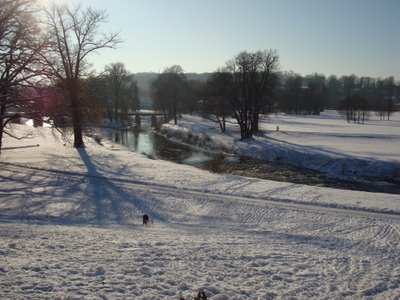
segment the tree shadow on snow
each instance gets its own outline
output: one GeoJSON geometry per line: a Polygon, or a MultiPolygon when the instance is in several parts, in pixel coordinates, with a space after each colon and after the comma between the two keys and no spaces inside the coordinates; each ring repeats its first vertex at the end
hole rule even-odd
{"type": "MultiPolygon", "coordinates": [[[[87,176],[84,177],[85,182],[84,187],[84,192],[86,199],[75,209],[66,213],[63,217],[74,222],[84,222],[101,224],[110,223],[114,223],[121,224],[141,221],[141,216],[144,212],[155,218],[161,218],[152,208],[152,200],[148,201],[133,193],[131,188],[125,190],[118,184],[118,180],[113,180],[103,173],[99,172],[98,168],[93,162],[91,158],[84,148],[78,148],[77,150],[87,170],[87,176]]],[[[107,173],[107,170],[102,171],[107,173]]]]}
{"type": "MultiPolygon", "coordinates": [[[[142,213],[148,213],[154,220],[162,221],[163,217],[155,210],[158,200],[149,193],[144,196],[137,192],[131,184],[136,181],[118,178],[116,174],[112,173],[112,160],[107,161],[107,165],[103,168],[91,158],[85,149],[78,149],[79,158],[86,167],[86,173],[52,168],[43,168],[32,165],[10,165],[8,170],[8,165],[2,166],[4,172],[0,176],[0,180],[5,183],[0,189],[0,194],[4,193],[8,197],[3,198],[4,205],[0,208],[0,220],[7,221],[20,222],[66,224],[141,224],[142,213]],[[18,172],[13,169],[17,168],[18,172]]],[[[57,166],[57,161],[63,161],[63,164],[76,165],[80,163],[74,158],[68,158],[63,156],[53,155],[48,165],[57,166]]]]}

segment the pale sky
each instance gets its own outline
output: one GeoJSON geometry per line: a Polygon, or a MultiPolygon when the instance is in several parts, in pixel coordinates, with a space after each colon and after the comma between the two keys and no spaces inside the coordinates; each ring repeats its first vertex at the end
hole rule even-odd
{"type": "Polygon", "coordinates": [[[104,65],[115,62],[123,62],[130,72],[161,72],[166,67],[176,64],[181,65],[185,72],[211,72],[225,65],[225,62],[241,51],[252,51],[267,49],[276,49],[280,57],[280,70],[291,71],[305,75],[316,72],[328,75],[349,75],[383,77],[393,76],[400,81],[400,0],[82,0],[83,5],[106,10],[109,17],[108,23],[103,26],[104,31],[119,32],[123,42],[118,49],[101,51],[98,55],[92,55],[90,60],[98,71],[104,70],[104,65]]]}

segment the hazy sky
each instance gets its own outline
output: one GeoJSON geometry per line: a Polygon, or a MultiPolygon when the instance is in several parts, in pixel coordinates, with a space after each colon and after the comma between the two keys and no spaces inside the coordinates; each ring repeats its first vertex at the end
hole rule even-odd
{"type": "Polygon", "coordinates": [[[109,17],[108,23],[103,27],[104,31],[119,32],[123,42],[117,50],[105,50],[90,59],[97,70],[102,70],[106,64],[119,61],[124,62],[128,70],[134,73],[148,71],[161,72],[166,67],[176,64],[181,65],[186,72],[211,72],[224,65],[226,61],[241,51],[253,51],[261,49],[275,49],[279,52],[281,71],[291,71],[304,75],[317,72],[325,74],[369,76],[378,77],[394,76],[400,81],[400,0],[82,0],[83,5],[106,10],[109,17]]]}

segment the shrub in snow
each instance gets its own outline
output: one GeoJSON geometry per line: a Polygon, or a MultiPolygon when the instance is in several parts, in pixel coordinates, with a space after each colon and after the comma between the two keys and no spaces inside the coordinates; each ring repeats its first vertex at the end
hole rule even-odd
{"type": "Polygon", "coordinates": [[[98,135],[90,130],[87,130],[85,133],[85,135],[91,138],[93,138],[96,143],[100,145],[104,145],[102,143],[102,138],[98,135]]]}
{"type": "Polygon", "coordinates": [[[187,139],[192,142],[197,142],[198,138],[198,136],[193,134],[193,133],[189,131],[187,134],[187,139]]]}
{"type": "Polygon", "coordinates": [[[224,155],[222,152],[217,155],[213,156],[214,157],[203,164],[206,166],[207,170],[208,169],[214,172],[218,172],[220,171],[220,167],[221,165],[224,161],[224,155]]]}
{"type": "Polygon", "coordinates": [[[208,134],[202,133],[200,137],[199,136],[199,141],[200,139],[199,145],[205,145],[209,142],[211,141],[211,137],[208,134]]]}

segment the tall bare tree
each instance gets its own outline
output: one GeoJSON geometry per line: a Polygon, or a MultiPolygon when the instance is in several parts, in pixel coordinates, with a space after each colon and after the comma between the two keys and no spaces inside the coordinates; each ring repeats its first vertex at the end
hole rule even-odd
{"type": "Polygon", "coordinates": [[[288,113],[293,113],[297,114],[301,112],[303,108],[302,99],[302,86],[303,80],[302,76],[291,71],[283,74],[284,78],[284,84],[282,93],[280,101],[280,107],[281,111],[288,113]]]}
{"type": "Polygon", "coordinates": [[[307,98],[305,102],[305,113],[310,114],[319,115],[324,109],[324,100],[327,96],[326,80],[325,75],[316,73],[313,74],[306,77],[308,83],[307,88],[307,98]]]}
{"type": "Polygon", "coordinates": [[[231,115],[231,109],[230,100],[233,96],[232,94],[233,78],[232,74],[228,72],[222,70],[218,70],[213,73],[206,83],[202,109],[205,114],[214,114],[219,125],[222,133],[226,131],[226,117],[231,115]]]}
{"type": "Polygon", "coordinates": [[[154,104],[156,109],[163,111],[165,115],[167,115],[169,119],[174,119],[175,124],[177,124],[177,115],[179,107],[185,96],[187,87],[187,80],[186,76],[183,71],[182,67],[178,65],[173,65],[173,66],[166,68],[157,78],[151,85],[151,93],[154,100],[154,104]]]}
{"type": "Polygon", "coordinates": [[[274,73],[277,71],[279,58],[276,50],[263,50],[265,51],[247,52],[241,52],[227,63],[226,70],[233,74],[233,79],[234,83],[235,95],[232,99],[233,111],[235,117],[240,127],[241,135],[241,139],[249,138],[258,131],[259,116],[264,97],[271,92],[274,73]]]}
{"type": "Polygon", "coordinates": [[[35,16],[37,11],[33,2],[28,0],[2,0],[0,3],[0,154],[1,152],[3,136],[5,134],[18,139],[23,137],[17,136],[7,129],[7,124],[20,117],[35,118],[40,116],[36,104],[39,97],[34,87],[39,84],[42,73],[42,66],[39,53],[44,49],[45,41],[40,39],[40,32],[37,20],[35,16]]]}
{"type": "Polygon", "coordinates": [[[352,122],[360,124],[364,124],[368,111],[368,104],[367,99],[357,94],[355,94],[345,98],[339,105],[339,113],[346,116],[346,119],[348,123],[352,122]]]}
{"type": "Polygon", "coordinates": [[[84,9],[81,5],[71,8],[65,4],[60,6],[53,5],[53,7],[46,12],[47,37],[50,45],[47,53],[45,57],[48,63],[51,68],[52,74],[57,81],[61,83],[67,101],[70,109],[74,136],[74,147],[84,147],[82,132],[84,120],[84,102],[85,100],[80,92],[82,79],[85,78],[88,67],[87,60],[88,56],[103,48],[115,48],[120,41],[117,33],[105,34],[99,31],[101,24],[106,22],[107,18],[105,11],[88,8],[84,9]]]}
{"type": "Polygon", "coordinates": [[[108,118],[112,121],[126,120],[129,110],[136,110],[139,106],[138,90],[136,81],[134,79],[134,75],[129,73],[126,69],[124,64],[120,62],[116,63],[113,63],[105,67],[105,71],[103,77],[106,89],[106,105],[105,109],[108,113],[108,118]]]}

